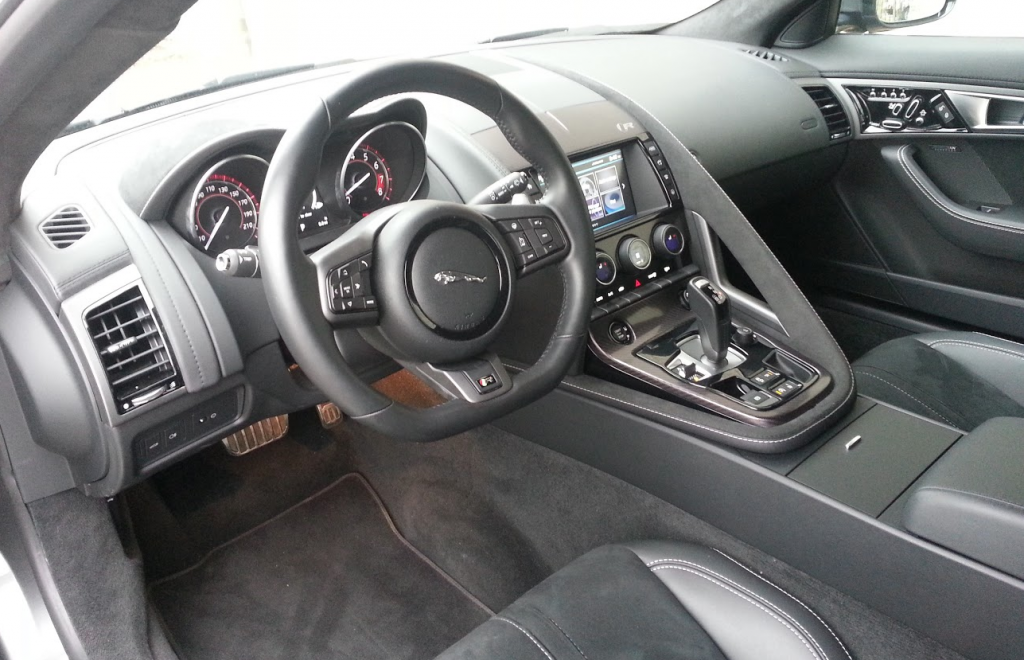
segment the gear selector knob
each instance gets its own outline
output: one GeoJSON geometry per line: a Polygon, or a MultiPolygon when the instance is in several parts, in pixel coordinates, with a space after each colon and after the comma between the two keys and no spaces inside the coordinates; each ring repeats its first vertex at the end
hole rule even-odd
{"type": "Polygon", "coordinates": [[[726,359],[732,332],[730,300],[726,294],[704,277],[695,277],[688,282],[686,293],[690,308],[696,314],[700,339],[705,357],[710,364],[719,365],[726,359]]]}

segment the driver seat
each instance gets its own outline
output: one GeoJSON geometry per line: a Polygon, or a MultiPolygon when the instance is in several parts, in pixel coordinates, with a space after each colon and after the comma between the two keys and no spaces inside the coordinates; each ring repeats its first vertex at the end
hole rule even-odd
{"type": "Polygon", "coordinates": [[[852,660],[839,638],[819,616],[795,598],[721,552],[694,545],[671,542],[646,542],[598,548],[563,568],[439,656],[439,660],[608,660],[632,657],[649,660],[852,660]]]}

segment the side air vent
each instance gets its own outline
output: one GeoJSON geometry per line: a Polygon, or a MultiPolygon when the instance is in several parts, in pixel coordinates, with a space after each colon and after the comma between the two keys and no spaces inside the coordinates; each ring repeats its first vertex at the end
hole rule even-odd
{"type": "Polygon", "coordinates": [[[63,249],[69,247],[88,234],[91,229],[91,225],[81,208],[74,206],[67,206],[55,212],[40,225],[40,230],[54,248],[63,249]]]}
{"type": "Polygon", "coordinates": [[[829,132],[830,140],[834,141],[850,137],[852,133],[850,121],[843,107],[834,93],[828,86],[821,85],[817,86],[808,86],[803,88],[815,103],[821,112],[829,132]]]}
{"type": "Polygon", "coordinates": [[[767,61],[778,62],[788,62],[789,58],[769,50],[752,48],[753,49],[741,49],[746,53],[767,61]]]}
{"type": "Polygon", "coordinates": [[[100,357],[118,412],[124,413],[154,400],[180,386],[177,369],[153,310],[139,285],[134,285],[110,299],[88,310],[85,319],[89,333],[100,357]]]}

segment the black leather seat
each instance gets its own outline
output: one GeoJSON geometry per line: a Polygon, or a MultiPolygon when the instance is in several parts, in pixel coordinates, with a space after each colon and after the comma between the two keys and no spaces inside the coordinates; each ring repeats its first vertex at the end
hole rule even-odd
{"type": "Polygon", "coordinates": [[[593,551],[560,570],[442,654],[440,660],[502,660],[596,660],[632,658],[647,660],[800,660],[852,660],[836,634],[807,606],[724,554],[703,547],[671,542],[645,542],[636,544],[607,546],[593,551]]]}
{"type": "Polygon", "coordinates": [[[1003,416],[1024,417],[1024,345],[976,333],[962,332],[937,332],[911,336],[888,342],[874,349],[853,364],[859,393],[969,432],[990,418],[1003,416]]]}

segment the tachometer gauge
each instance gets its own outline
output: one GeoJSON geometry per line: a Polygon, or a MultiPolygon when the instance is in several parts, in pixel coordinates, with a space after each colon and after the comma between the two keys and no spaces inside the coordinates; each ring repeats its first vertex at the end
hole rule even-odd
{"type": "Polygon", "coordinates": [[[340,173],[339,188],[343,193],[349,207],[359,214],[366,215],[390,203],[393,190],[393,178],[390,168],[380,153],[366,143],[355,148],[340,173]]]}
{"type": "Polygon", "coordinates": [[[254,238],[257,228],[259,204],[253,193],[241,182],[229,176],[215,174],[210,176],[197,193],[193,214],[195,235],[204,251],[216,254],[226,249],[243,247],[249,244],[254,238]]]}
{"type": "Polygon", "coordinates": [[[251,155],[231,156],[216,164],[204,174],[193,194],[189,217],[190,231],[195,245],[201,250],[214,256],[227,249],[241,248],[256,242],[258,227],[259,197],[268,166],[265,160],[251,155]]]}

